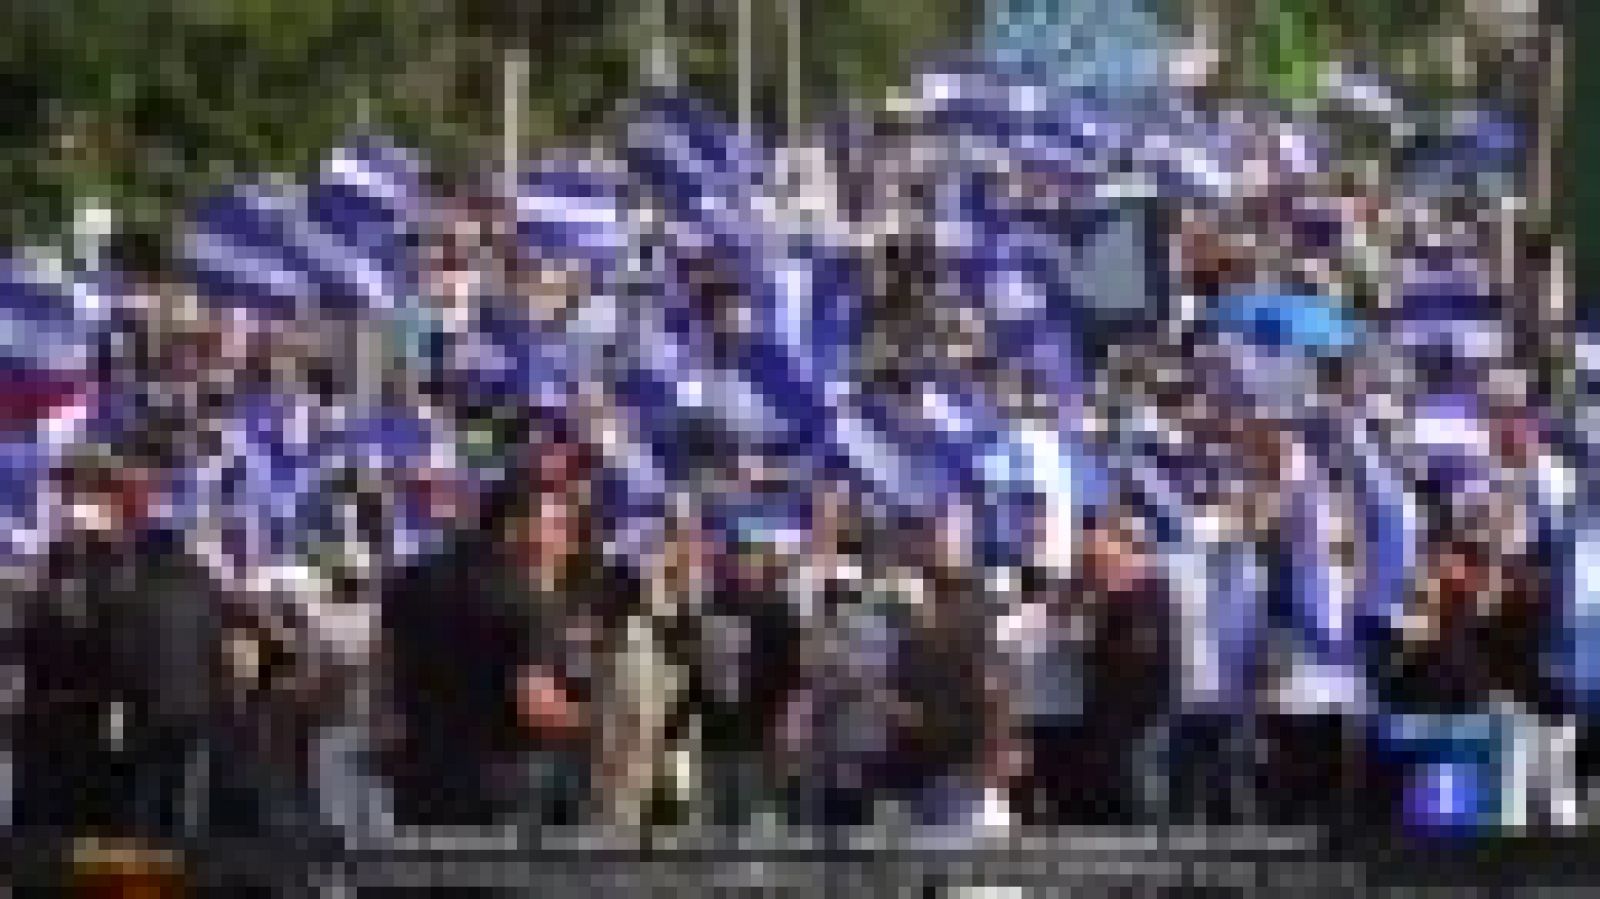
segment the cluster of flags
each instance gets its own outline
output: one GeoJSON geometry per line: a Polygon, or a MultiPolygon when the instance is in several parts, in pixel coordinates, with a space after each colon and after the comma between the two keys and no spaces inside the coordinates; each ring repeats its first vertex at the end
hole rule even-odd
{"type": "MultiPolygon", "coordinates": [[[[1215,666],[1246,669],[1262,609],[1253,564],[1202,527],[1209,488],[1228,474],[1193,464],[1153,423],[1093,452],[1079,413],[1089,405],[1082,343],[1095,322],[1085,310],[1096,238],[1124,220],[1129,191],[1218,198],[1231,191],[1245,155],[1234,128],[1143,97],[1115,100],[989,67],[951,66],[929,72],[917,83],[917,125],[935,153],[928,206],[939,264],[951,287],[927,298],[980,325],[984,354],[1038,394],[1029,413],[956,370],[916,372],[888,391],[859,377],[853,363],[863,336],[869,262],[841,233],[867,229],[838,206],[786,202],[785,149],[739,129],[682,93],[654,92],[640,99],[614,158],[559,153],[530,163],[509,186],[518,249],[530,260],[580,273],[583,307],[557,327],[519,310],[487,303],[452,350],[452,370],[474,395],[565,418],[602,451],[601,499],[627,558],[645,558],[678,491],[702,491],[707,469],[771,473],[764,484],[728,501],[730,529],[802,530],[812,483],[840,479],[886,514],[936,515],[953,500],[974,508],[990,562],[1017,560],[1028,516],[1044,511],[1047,560],[1068,567],[1082,510],[1123,496],[1140,511],[1208,633],[1215,666]]],[[[402,320],[423,300],[421,240],[433,213],[420,159],[386,140],[363,134],[334,151],[305,185],[262,179],[221,190],[195,207],[183,243],[190,274],[207,300],[264,318],[402,320]]],[[[397,562],[424,553],[441,528],[428,497],[472,480],[452,423],[380,399],[330,410],[306,397],[236,396],[224,415],[216,458],[198,461],[193,493],[250,565],[295,553],[309,521],[326,530],[350,529],[347,512],[326,501],[329,484],[352,471],[404,486],[387,508],[389,553],[397,562]]],[[[1404,472],[1365,421],[1288,419],[1284,423],[1306,464],[1293,485],[1294,626],[1318,669],[1350,669],[1360,627],[1398,614],[1415,564],[1419,514],[1404,472]],[[1334,572],[1334,496],[1350,494],[1367,570],[1354,597],[1334,572]]],[[[71,442],[97,398],[90,349],[105,337],[108,279],[15,261],[0,270],[0,427],[0,497],[18,553],[37,531],[35,484],[53,446],[71,442]]],[[[1287,374],[1301,358],[1346,354],[1369,338],[1338,306],[1318,297],[1253,295],[1217,307],[1209,326],[1237,343],[1235,384],[1250,402],[1267,403],[1299,381],[1287,374]]],[[[1459,320],[1459,266],[1424,257],[1404,308],[1416,334],[1436,320],[1459,320]]],[[[1288,128],[1273,147],[1287,172],[1315,170],[1326,156],[1312,135],[1288,128]]]]}

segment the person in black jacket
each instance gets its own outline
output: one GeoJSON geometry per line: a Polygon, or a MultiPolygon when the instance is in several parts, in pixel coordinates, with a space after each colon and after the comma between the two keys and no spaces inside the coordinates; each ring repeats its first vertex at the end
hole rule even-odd
{"type": "MultiPolygon", "coordinates": [[[[543,463],[509,478],[488,500],[475,529],[458,534],[451,547],[405,572],[383,598],[381,614],[394,701],[403,724],[394,773],[396,813],[400,821],[421,824],[482,824],[531,818],[542,824],[568,824],[580,821],[596,740],[590,703],[597,662],[639,594],[631,579],[600,559],[594,540],[581,531],[586,520],[577,480],[543,463]]],[[[544,447],[540,463],[562,456],[562,450],[544,447]]]]}
{"type": "Polygon", "coordinates": [[[1174,689],[1173,603],[1127,513],[1114,509],[1088,517],[1079,569],[1069,590],[1077,592],[1074,602],[1085,610],[1089,631],[1085,658],[1088,684],[1083,707],[1082,751],[1069,776],[1055,793],[1055,810],[1063,823],[1110,825],[1134,823],[1139,814],[1137,755],[1152,726],[1171,705],[1174,689]]]}
{"type": "Polygon", "coordinates": [[[983,582],[974,571],[957,517],[940,523],[941,533],[917,541],[909,552],[918,562],[920,601],[895,650],[889,715],[893,789],[910,800],[920,823],[931,826],[962,825],[975,822],[985,788],[1003,785],[1008,748],[1009,709],[993,639],[995,631],[983,582]]]}
{"type": "MultiPolygon", "coordinates": [[[[1406,620],[1382,640],[1373,653],[1374,678],[1385,712],[1395,715],[1451,716],[1489,711],[1496,683],[1489,650],[1494,622],[1486,613],[1490,571],[1484,547],[1442,529],[1429,539],[1420,581],[1406,620]]],[[[1403,820],[1401,799],[1406,772],[1402,759],[1380,753],[1369,767],[1367,792],[1385,800],[1366,810],[1370,824],[1393,828],[1403,820]]]]}
{"type": "Polygon", "coordinates": [[[26,687],[17,738],[19,776],[14,815],[19,826],[53,831],[93,831],[151,839],[173,838],[184,821],[184,783],[215,706],[214,687],[220,680],[220,598],[208,573],[187,554],[177,535],[147,527],[143,517],[149,471],[103,455],[85,451],[61,470],[61,493],[68,523],[48,551],[43,580],[23,601],[20,645],[26,687]]]}
{"type": "Polygon", "coordinates": [[[731,566],[713,586],[694,630],[698,661],[690,671],[687,699],[698,721],[708,825],[738,828],[750,824],[758,812],[779,806],[776,758],[778,728],[801,679],[802,630],[785,581],[785,562],[764,522],[752,519],[740,522],[731,566]]]}

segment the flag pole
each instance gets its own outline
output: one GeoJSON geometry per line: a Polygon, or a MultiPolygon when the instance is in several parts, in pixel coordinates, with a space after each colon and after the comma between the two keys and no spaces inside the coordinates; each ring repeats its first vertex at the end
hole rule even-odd
{"type": "Polygon", "coordinates": [[[514,190],[520,159],[520,136],[522,129],[522,110],[525,104],[526,88],[529,66],[527,48],[519,44],[507,50],[504,58],[502,92],[503,97],[502,174],[503,182],[507,190],[514,190]]]}
{"type": "Polygon", "coordinates": [[[786,101],[789,137],[791,142],[796,139],[800,131],[802,94],[801,85],[801,37],[802,20],[799,0],[785,0],[787,49],[786,56],[786,101]]]}
{"type": "MultiPolygon", "coordinates": [[[[356,369],[353,388],[360,407],[365,409],[375,402],[382,390],[387,361],[384,357],[384,330],[375,309],[372,314],[357,314],[352,318],[350,336],[355,350],[356,369]]],[[[372,99],[370,94],[365,93],[357,100],[355,115],[357,128],[362,132],[370,132],[373,126],[372,99]]]]}
{"type": "Polygon", "coordinates": [[[738,122],[741,138],[748,140],[753,133],[754,106],[753,91],[753,53],[752,0],[738,0],[736,11],[736,51],[738,122]]]}
{"type": "Polygon", "coordinates": [[[640,18],[647,24],[651,38],[647,50],[647,56],[641,68],[649,85],[655,88],[667,88],[676,84],[676,72],[669,39],[666,33],[667,21],[666,0],[645,0],[645,7],[640,18]]]}

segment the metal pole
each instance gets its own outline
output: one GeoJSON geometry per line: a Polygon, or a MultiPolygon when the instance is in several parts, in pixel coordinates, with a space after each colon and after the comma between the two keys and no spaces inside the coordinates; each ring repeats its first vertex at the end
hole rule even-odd
{"type": "Polygon", "coordinates": [[[517,46],[507,51],[503,67],[503,164],[502,175],[508,190],[514,186],[520,157],[520,136],[522,128],[522,110],[525,103],[525,90],[529,66],[528,54],[525,47],[517,46]]]}
{"type": "Polygon", "coordinates": [[[676,67],[673,60],[669,39],[666,33],[667,19],[666,0],[646,0],[646,5],[641,18],[646,22],[651,36],[648,56],[642,68],[650,85],[659,88],[672,87],[676,81],[676,67]]]}
{"type": "Polygon", "coordinates": [[[799,132],[801,123],[801,34],[802,20],[799,0],[786,0],[785,7],[786,16],[787,48],[786,59],[787,63],[786,80],[787,89],[786,104],[788,119],[787,125],[791,142],[795,139],[799,132]]]}
{"type": "Polygon", "coordinates": [[[737,0],[736,15],[736,49],[738,122],[741,137],[748,139],[753,133],[754,106],[753,89],[753,49],[752,0],[737,0]]]}

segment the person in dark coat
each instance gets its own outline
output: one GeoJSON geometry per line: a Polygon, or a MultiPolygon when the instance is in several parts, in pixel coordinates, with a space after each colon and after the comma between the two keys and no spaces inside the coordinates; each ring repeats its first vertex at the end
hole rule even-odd
{"type": "Polygon", "coordinates": [[[394,755],[395,806],[400,823],[480,825],[529,818],[548,824],[574,823],[581,817],[585,787],[597,742],[590,705],[596,662],[639,596],[631,578],[600,559],[594,539],[581,531],[585,519],[578,483],[553,462],[565,451],[548,447],[541,449],[539,462],[512,475],[488,497],[475,527],[459,533],[441,553],[406,570],[385,594],[380,612],[393,699],[403,731],[394,755]]]}
{"type": "Polygon", "coordinates": [[[15,813],[19,827],[75,832],[90,831],[157,839],[174,837],[183,822],[186,776],[216,704],[214,687],[220,682],[220,597],[209,574],[189,555],[176,534],[145,526],[149,472],[137,465],[85,452],[59,472],[67,524],[48,550],[42,581],[22,599],[20,646],[26,689],[17,736],[18,785],[15,813]]]}
{"type": "Polygon", "coordinates": [[[779,805],[780,778],[776,763],[780,725],[801,681],[803,632],[785,581],[786,567],[767,522],[752,518],[738,523],[733,557],[712,588],[692,633],[697,663],[690,668],[686,698],[698,724],[709,824],[721,827],[748,826],[758,811],[779,805]]]}
{"type": "MultiPolygon", "coordinates": [[[[1494,622],[1486,602],[1490,569],[1484,546],[1448,533],[1434,535],[1425,554],[1423,576],[1406,622],[1389,634],[1374,651],[1375,680],[1385,712],[1395,715],[1453,716],[1490,711],[1497,677],[1491,664],[1494,622]]],[[[1400,797],[1404,794],[1406,765],[1391,754],[1380,754],[1369,767],[1367,792],[1388,799],[1367,810],[1370,825],[1397,828],[1404,818],[1400,797]]]]}
{"type": "Polygon", "coordinates": [[[912,803],[918,821],[929,826],[966,825],[977,822],[986,791],[1005,782],[1004,762],[1009,758],[1009,705],[994,641],[995,628],[984,583],[974,569],[959,517],[940,522],[938,532],[918,541],[908,552],[918,563],[920,601],[896,644],[891,681],[890,720],[890,787],[912,803]]]}
{"type": "Polygon", "coordinates": [[[1152,726],[1169,709],[1174,692],[1173,602],[1125,512],[1113,510],[1089,517],[1080,569],[1068,589],[1076,606],[1085,610],[1089,631],[1085,663],[1089,688],[1084,692],[1081,751],[1071,769],[1060,768],[1050,791],[1059,823],[1116,825],[1134,823],[1139,812],[1137,755],[1152,726]]]}

